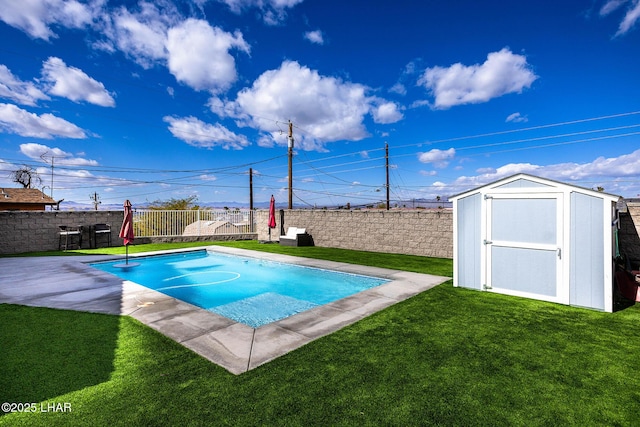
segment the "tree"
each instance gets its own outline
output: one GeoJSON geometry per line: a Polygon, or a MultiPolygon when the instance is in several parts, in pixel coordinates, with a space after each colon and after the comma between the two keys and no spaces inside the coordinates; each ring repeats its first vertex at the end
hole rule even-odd
{"type": "Polygon", "coordinates": [[[178,199],[172,198],[167,201],[163,201],[157,200],[153,202],[149,205],[149,209],[154,210],[198,210],[201,208],[194,203],[197,199],[197,195],[193,195],[182,199],[178,199]]]}
{"type": "Polygon", "coordinates": [[[42,181],[36,170],[29,166],[23,165],[21,168],[11,173],[11,177],[13,181],[20,184],[25,188],[32,188],[32,186],[39,186],[42,182],[42,181]]]}
{"type": "Polygon", "coordinates": [[[149,204],[148,209],[156,211],[194,211],[183,214],[172,216],[170,223],[165,223],[167,216],[162,216],[158,217],[154,216],[145,216],[145,219],[137,222],[137,225],[141,231],[147,235],[152,235],[181,234],[185,227],[189,224],[195,221],[197,213],[201,208],[193,202],[197,201],[197,196],[193,195],[188,197],[180,199],[171,198],[170,200],[166,201],[157,200],[149,204]]]}

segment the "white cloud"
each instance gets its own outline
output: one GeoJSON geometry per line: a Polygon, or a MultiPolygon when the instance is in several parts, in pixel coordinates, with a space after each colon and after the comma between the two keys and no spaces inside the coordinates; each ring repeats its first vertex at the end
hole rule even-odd
{"type": "MultiPolygon", "coordinates": [[[[213,98],[209,103],[211,110],[222,117],[232,117],[238,120],[238,125],[254,127],[265,134],[269,134],[275,144],[286,145],[286,120],[290,120],[301,132],[294,131],[295,145],[301,149],[324,151],[324,143],[342,140],[357,141],[369,136],[363,122],[368,113],[378,122],[392,122],[400,119],[401,115],[398,107],[379,98],[367,96],[368,87],[356,83],[346,82],[335,77],[325,76],[294,61],[284,61],[278,69],[266,71],[249,87],[242,89],[234,102],[213,98]],[[273,118],[283,120],[278,124],[273,118]]],[[[268,141],[262,140],[259,146],[269,146],[268,141]]]]}
{"type": "Polygon", "coordinates": [[[459,193],[519,173],[525,173],[565,182],[576,182],[577,186],[592,187],[591,182],[598,181],[607,181],[605,191],[616,194],[616,191],[624,191],[638,193],[640,189],[636,184],[632,189],[619,178],[640,178],[640,149],[628,154],[607,158],[601,156],[588,163],[577,163],[571,162],[546,165],[539,165],[528,163],[511,163],[495,168],[490,167],[478,169],[478,176],[461,176],[448,186],[451,194],[459,193]],[[585,182],[584,186],[581,182],[585,182]]]}
{"type": "Polygon", "coordinates": [[[430,101],[426,100],[417,100],[411,103],[410,108],[417,108],[425,106],[431,106],[432,104],[430,101]]]}
{"type": "Polygon", "coordinates": [[[420,175],[427,176],[433,176],[437,175],[437,172],[432,170],[433,171],[429,171],[421,170],[419,171],[420,175]]]}
{"type": "Polygon", "coordinates": [[[34,137],[46,139],[51,139],[55,137],[62,137],[80,139],[86,138],[86,134],[82,129],[71,123],[65,120],[48,113],[40,115],[35,114],[19,108],[11,104],[4,104],[0,103],[0,130],[8,133],[12,133],[27,137],[34,137]]]}
{"type": "Polygon", "coordinates": [[[405,95],[407,94],[407,90],[404,84],[397,82],[399,83],[394,84],[389,90],[389,92],[398,94],[399,95],[405,95]]]}
{"type": "Polygon", "coordinates": [[[372,108],[372,113],[375,124],[376,123],[384,124],[395,123],[403,119],[403,115],[400,111],[399,107],[396,103],[392,102],[383,102],[382,104],[372,108]]]}
{"type": "Polygon", "coordinates": [[[523,116],[518,112],[510,114],[506,119],[505,122],[522,123],[528,122],[528,118],[525,116],[523,116]]]}
{"type": "Polygon", "coordinates": [[[76,102],[85,101],[97,105],[107,107],[115,107],[115,101],[111,95],[105,88],[103,84],[95,80],[78,68],[67,66],[64,61],[59,58],[53,57],[49,57],[43,64],[42,73],[43,81],[48,84],[47,92],[54,95],[64,97],[76,102]]]}
{"type": "Polygon", "coordinates": [[[428,152],[418,153],[418,160],[423,163],[430,163],[434,165],[434,167],[440,168],[444,168],[449,165],[449,160],[455,157],[456,152],[454,148],[449,148],[451,149],[445,150],[433,149],[428,152]]]}
{"type": "Polygon", "coordinates": [[[627,0],[609,0],[602,6],[599,12],[600,16],[606,16],[616,10],[627,2],[627,0]]]}
{"type": "Polygon", "coordinates": [[[262,17],[264,22],[269,25],[277,25],[283,22],[287,18],[286,9],[292,8],[298,4],[303,2],[305,0],[217,0],[225,4],[235,13],[239,14],[243,11],[250,8],[258,8],[262,13],[262,17]]]}
{"type": "Polygon", "coordinates": [[[167,32],[170,26],[179,24],[179,17],[177,12],[173,10],[159,10],[158,6],[150,3],[140,2],[138,11],[132,12],[123,7],[115,11],[105,22],[106,27],[102,30],[116,46],[121,51],[145,69],[150,68],[160,60],[164,60],[169,56],[166,48],[167,32]]]}
{"type": "Polygon", "coordinates": [[[211,111],[221,117],[247,118],[248,117],[238,110],[238,106],[233,102],[226,99],[222,99],[216,96],[211,96],[207,104],[211,111]]]}
{"type": "Polygon", "coordinates": [[[45,145],[34,143],[26,143],[20,145],[20,150],[22,154],[34,160],[42,161],[44,156],[45,161],[49,162],[52,156],[54,159],[54,165],[83,166],[97,166],[98,162],[94,160],[86,159],[64,151],[62,149],[49,147],[45,145]]]}
{"type": "Polygon", "coordinates": [[[14,76],[8,68],[4,65],[0,65],[0,97],[9,99],[22,105],[35,106],[39,100],[48,100],[51,99],[31,82],[24,82],[14,76]]]}
{"type": "Polygon", "coordinates": [[[274,138],[282,144],[286,144],[286,139],[280,137],[280,129],[272,120],[261,117],[289,118],[297,126],[305,130],[305,134],[295,137],[304,149],[315,149],[324,142],[340,140],[359,140],[369,135],[363,125],[363,119],[370,109],[369,101],[366,96],[366,87],[358,84],[350,83],[331,77],[322,76],[317,72],[292,61],[284,61],[279,69],[266,71],[253,84],[252,88],[246,88],[239,92],[235,103],[236,111],[252,117],[250,124],[265,132],[272,133],[274,138]]]}
{"type": "Polygon", "coordinates": [[[170,72],[180,81],[197,90],[208,90],[215,94],[227,89],[237,78],[234,58],[228,51],[234,48],[249,54],[250,48],[240,32],[228,33],[217,27],[211,27],[208,22],[202,20],[188,19],[179,25],[170,29],[167,36],[168,64],[170,72]]]}
{"type": "Polygon", "coordinates": [[[599,16],[604,17],[609,16],[627,4],[629,5],[627,8],[623,18],[620,23],[617,31],[615,35],[617,37],[625,34],[633,28],[640,18],[640,0],[607,0],[602,6],[599,11],[599,16]]]}
{"type": "MultiPolygon", "coordinates": [[[[18,168],[19,166],[8,161],[1,159],[0,160],[0,171],[12,171],[18,168]]],[[[3,175],[1,174],[0,174],[1,177],[3,175]]]]}
{"type": "Polygon", "coordinates": [[[592,177],[609,177],[613,176],[620,177],[640,177],[640,149],[628,154],[617,157],[606,158],[601,156],[589,163],[580,164],[576,163],[564,163],[544,167],[543,172],[549,176],[558,179],[580,180],[592,177]]]}
{"type": "Polygon", "coordinates": [[[467,66],[457,63],[445,68],[438,66],[426,69],[418,83],[428,89],[435,98],[433,106],[438,109],[445,109],[453,106],[474,103],[481,103],[511,93],[521,93],[523,89],[528,88],[537,78],[527,61],[525,56],[514,54],[505,47],[502,51],[489,53],[484,63],[467,66]]]}
{"type": "Polygon", "coordinates": [[[314,30],[316,31],[309,31],[304,34],[304,38],[314,44],[323,45],[324,43],[324,39],[322,31],[318,30],[314,30]]]}
{"type": "Polygon", "coordinates": [[[480,168],[476,170],[477,173],[482,174],[492,174],[496,173],[496,169],[491,167],[486,167],[484,168],[480,168]]]}
{"type": "Polygon", "coordinates": [[[178,118],[166,116],[162,119],[169,124],[169,130],[175,137],[184,141],[191,145],[202,148],[208,148],[221,147],[225,149],[234,149],[238,150],[251,144],[245,136],[236,134],[219,124],[212,125],[204,122],[194,117],[178,118]]]}
{"type": "Polygon", "coordinates": [[[628,10],[620,24],[616,36],[625,34],[634,27],[637,22],[640,18],[640,0],[634,0],[631,7],[628,10]]]}
{"type": "Polygon", "coordinates": [[[272,148],[275,146],[275,142],[271,135],[262,135],[258,138],[257,143],[258,147],[268,148],[272,148]]]}
{"type": "Polygon", "coordinates": [[[100,0],[94,0],[82,3],[75,0],[4,0],[0,9],[0,20],[27,33],[32,37],[47,40],[58,37],[52,30],[50,26],[57,25],[69,28],[82,28],[92,22],[104,2],[100,0]]]}

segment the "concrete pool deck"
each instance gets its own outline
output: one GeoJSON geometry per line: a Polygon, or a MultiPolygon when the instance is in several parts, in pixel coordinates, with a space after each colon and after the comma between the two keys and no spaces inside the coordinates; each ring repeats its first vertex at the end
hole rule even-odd
{"type": "MultiPolygon", "coordinates": [[[[93,268],[88,263],[119,258],[110,256],[31,257],[0,258],[0,303],[6,303],[130,316],[233,373],[239,374],[255,368],[323,336],[327,335],[383,309],[404,300],[444,282],[450,278],[387,269],[216,246],[180,250],[185,251],[203,250],[271,260],[350,273],[381,277],[391,281],[385,284],[255,329],[153,290],[93,268]]],[[[135,254],[129,259],[152,254],[135,254]]]]}

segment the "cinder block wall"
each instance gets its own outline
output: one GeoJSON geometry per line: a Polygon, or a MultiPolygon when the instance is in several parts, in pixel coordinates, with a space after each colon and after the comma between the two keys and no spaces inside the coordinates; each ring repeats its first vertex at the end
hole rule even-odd
{"type": "MultiPolygon", "coordinates": [[[[363,211],[293,210],[284,210],[284,232],[288,226],[303,227],[313,236],[315,244],[319,246],[393,253],[399,253],[448,258],[453,258],[453,219],[451,210],[368,210],[363,211]]],[[[15,254],[25,252],[54,250],[58,249],[58,225],[90,225],[98,223],[109,223],[112,229],[112,245],[117,246],[123,244],[117,236],[122,222],[123,212],[119,211],[39,211],[0,212],[0,254],[15,254]]],[[[640,266],[640,203],[628,203],[628,213],[621,213],[620,248],[632,261],[634,267],[640,266]]],[[[257,239],[268,240],[268,210],[258,210],[256,214],[257,239]]],[[[272,230],[272,240],[278,241],[281,232],[280,212],[276,211],[276,228],[272,230]]],[[[89,247],[88,230],[83,237],[83,247],[89,247]]],[[[254,238],[256,235],[246,235],[241,238],[254,238]]]]}
{"type": "Polygon", "coordinates": [[[87,227],[83,235],[83,247],[89,247],[89,233],[88,226],[101,223],[111,224],[112,236],[112,244],[116,246],[122,243],[117,237],[123,220],[123,211],[9,211],[0,213],[0,254],[14,254],[23,252],[57,250],[58,246],[59,231],[58,226],[62,225],[71,226],[83,225],[87,227]]]}
{"type": "Polygon", "coordinates": [[[621,212],[620,217],[619,244],[620,250],[631,262],[633,268],[636,269],[640,267],[640,203],[634,202],[627,202],[628,213],[621,212]]]}
{"type": "MultiPolygon", "coordinates": [[[[123,242],[118,236],[123,219],[123,211],[115,211],[0,211],[0,254],[16,254],[26,252],[57,250],[59,241],[59,225],[74,226],[84,225],[82,248],[90,248],[89,226],[101,223],[111,224],[111,240],[112,246],[122,246],[123,242]]],[[[252,233],[237,235],[199,236],[141,237],[136,237],[135,244],[147,243],[182,242],[224,240],[256,239],[257,235],[252,233]]],[[[104,247],[106,240],[106,236],[101,236],[99,242],[104,247]]]]}
{"type": "MultiPolygon", "coordinates": [[[[453,258],[453,220],[452,211],[447,209],[433,210],[356,210],[352,211],[342,210],[284,210],[284,232],[289,227],[306,228],[307,232],[312,235],[316,246],[330,247],[390,253],[397,253],[446,258],[453,258]]],[[[259,240],[268,240],[268,211],[258,211],[256,223],[259,240]]],[[[280,212],[276,211],[276,228],[272,230],[272,240],[278,240],[281,231],[280,212]]]]}

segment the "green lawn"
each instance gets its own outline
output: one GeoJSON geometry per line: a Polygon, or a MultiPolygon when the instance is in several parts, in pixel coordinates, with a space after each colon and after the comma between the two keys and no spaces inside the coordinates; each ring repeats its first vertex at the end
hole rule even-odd
{"type": "MultiPolygon", "coordinates": [[[[213,245],[229,246],[252,250],[306,257],[353,263],[370,266],[377,266],[409,271],[452,277],[452,259],[430,258],[418,256],[347,250],[343,249],[318,247],[290,247],[277,244],[263,244],[253,240],[246,241],[214,242],[168,243],[133,245],[129,247],[129,254],[189,247],[194,248],[213,245]]],[[[124,255],[126,250],[123,246],[105,248],[59,251],[37,252],[18,254],[13,256],[71,256],[95,254],[124,255]]]]}
{"type": "MultiPolygon", "coordinates": [[[[324,425],[637,425],[640,412],[640,375],[636,374],[640,351],[640,309],[633,307],[611,314],[500,295],[455,288],[448,282],[320,339],[243,375],[235,376],[131,318],[0,304],[0,402],[35,402],[38,409],[50,403],[71,405],[71,413],[16,413],[0,416],[0,425],[88,425],[324,425]]],[[[371,260],[371,253],[347,255],[339,250],[339,256],[355,261],[360,257],[371,260]]],[[[405,263],[411,267],[420,262],[410,256],[405,263]]],[[[432,260],[422,259],[427,270],[432,260]]],[[[402,256],[391,262],[402,264],[402,256]]]]}

